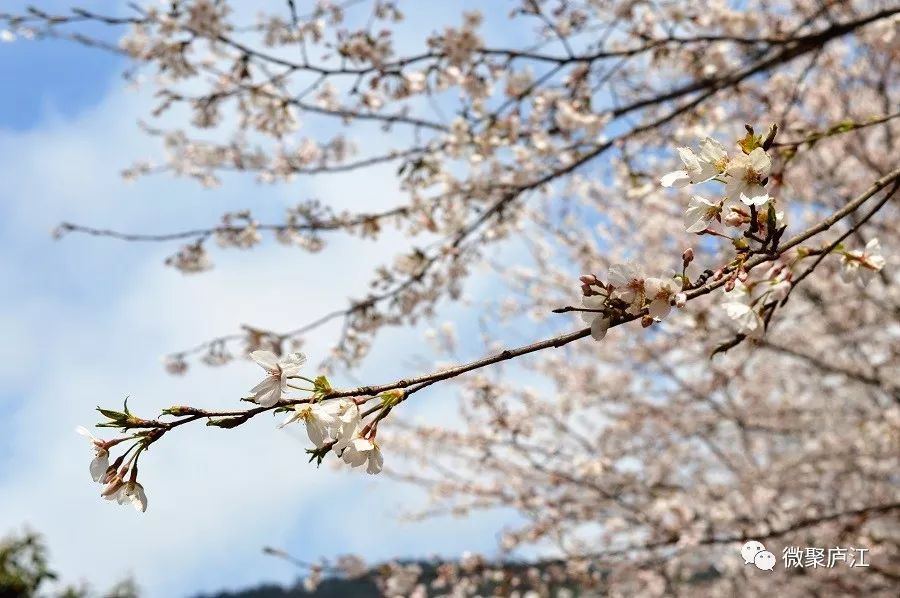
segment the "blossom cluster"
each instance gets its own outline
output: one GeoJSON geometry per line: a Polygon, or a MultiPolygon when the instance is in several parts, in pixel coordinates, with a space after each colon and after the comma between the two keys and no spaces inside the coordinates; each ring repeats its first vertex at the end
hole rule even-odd
{"type": "Polygon", "coordinates": [[[111,464],[109,460],[109,449],[126,439],[125,438],[109,441],[105,441],[96,437],[83,427],[79,426],[76,431],[87,438],[91,442],[95,455],[89,468],[92,479],[103,486],[101,496],[107,500],[114,501],[121,505],[131,504],[135,509],[141,512],[146,511],[148,502],[144,488],[137,480],[137,471],[136,461],[134,457],[125,464],[124,459],[127,453],[111,464]]]}
{"type": "MultiPolygon", "coordinates": [[[[685,232],[723,237],[730,240],[738,254],[724,285],[724,311],[736,325],[738,334],[757,339],[763,334],[775,305],[786,300],[791,291],[794,265],[815,252],[800,250],[793,261],[777,261],[759,280],[751,280],[743,265],[749,255],[752,241],[762,246],[757,251],[774,251],[786,226],[785,212],[775,209],[775,199],[767,190],[773,162],[767,152],[775,138],[777,127],[773,125],[764,141],[748,124],[746,136],[737,143],[741,151],[732,156],[723,145],[711,137],[706,137],[700,144],[698,153],[686,146],[677,149],[683,168],[663,175],[660,180],[661,186],[679,188],[714,181],[726,185],[719,199],[711,200],[699,195],[693,195],[684,214],[685,232]],[[736,237],[713,230],[715,223],[744,230],[736,237]]],[[[832,249],[842,255],[841,277],[847,282],[855,280],[864,286],[885,265],[878,239],[872,238],[863,250],[846,251],[840,245],[832,249]]],[[[726,275],[722,268],[713,273],[717,281],[726,275]]]]}
{"type": "MultiPolygon", "coordinates": [[[[771,159],[763,146],[758,145],[749,151],[730,156],[724,145],[707,136],[701,143],[699,153],[685,146],[677,149],[684,168],[669,173],[660,178],[660,182],[665,187],[681,188],[714,180],[725,184],[723,198],[712,201],[699,195],[693,195],[684,216],[686,232],[703,233],[712,222],[717,221],[732,227],[740,227],[749,223],[751,218],[750,207],[759,210],[772,200],[766,188],[772,165],[771,159]]],[[[753,145],[759,142],[750,132],[753,145]]],[[[776,217],[780,221],[784,217],[782,212],[776,217]]]]}
{"type": "Polygon", "coordinates": [[[142,513],[147,507],[147,497],[142,484],[138,482],[138,460],[142,453],[174,427],[200,419],[206,419],[207,425],[230,429],[242,424],[252,416],[263,411],[286,412],[288,416],[279,428],[301,421],[314,448],[305,451],[320,464],[330,451],[353,469],[365,465],[369,475],[382,472],[384,461],[376,436],[378,424],[403,397],[402,391],[390,391],[366,398],[332,397],[335,393],[326,377],[308,378],[301,373],[307,357],[298,351],[280,355],[272,351],[259,349],[250,352],[250,358],[265,370],[266,376],[249,391],[244,399],[258,405],[254,409],[238,412],[211,412],[187,406],[174,406],[163,410],[162,415],[178,418],[174,422],[141,419],[128,410],[127,399],[123,411],[97,408],[107,420],[97,427],[116,428],[127,434],[110,440],[101,440],[81,426],[76,431],[88,438],[94,451],[89,470],[93,480],[103,485],[101,496],[121,504],[131,504],[142,513]],[[110,450],[121,443],[131,444],[116,460],[110,462],[110,450]],[[380,400],[380,404],[363,413],[359,407],[371,399],[380,400]],[[307,396],[290,396],[297,391],[307,396]],[[378,413],[366,423],[367,416],[378,413]]]}
{"type": "Polygon", "coordinates": [[[598,341],[604,338],[613,320],[625,314],[632,316],[642,316],[642,324],[646,327],[656,321],[660,321],[670,313],[672,306],[683,307],[687,297],[682,290],[686,277],[679,275],[656,277],[646,277],[642,268],[635,264],[628,263],[610,265],[608,272],[607,283],[602,282],[594,275],[581,276],[583,294],[581,316],[585,322],[590,324],[592,338],[598,341]]]}
{"type": "MultiPolygon", "coordinates": [[[[375,441],[375,426],[363,425],[358,403],[354,400],[341,398],[321,400],[313,403],[298,403],[294,405],[288,418],[282,423],[281,427],[297,422],[303,422],[310,440],[315,447],[314,456],[320,451],[332,450],[348,465],[356,468],[366,463],[366,471],[372,475],[381,472],[384,463],[380,448],[375,441]]],[[[251,390],[248,397],[261,406],[268,407],[276,406],[290,390],[307,390],[315,394],[330,389],[323,377],[313,380],[299,374],[307,358],[301,353],[292,353],[279,357],[272,352],[259,350],[251,353],[250,357],[267,372],[267,376],[251,390]],[[305,389],[294,385],[291,380],[303,380],[314,385],[312,389],[305,389]]]]}

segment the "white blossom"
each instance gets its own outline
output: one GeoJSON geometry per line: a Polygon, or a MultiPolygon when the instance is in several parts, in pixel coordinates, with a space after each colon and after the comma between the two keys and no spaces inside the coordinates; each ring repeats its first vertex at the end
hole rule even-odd
{"type": "Polygon", "coordinates": [[[107,488],[102,495],[105,499],[116,502],[121,505],[131,504],[138,512],[145,512],[147,508],[148,500],[143,486],[138,482],[134,481],[122,482],[121,478],[117,477],[107,488]]]}
{"type": "Polygon", "coordinates": [[[690,184],[697,184],[707,181],[724,172],[728,159],[726,150],[721,144],[708,137],[701,143],[699,156],[689,148],[685,147],[678,148],[679,156],[684,166],[684,170],[677,170],[666,174],[660,180],[662,186],[680,188],[690,184]]]}
{"type": "Polygon", "coordinates": [[[650,301],[648,308],[649,316],[661,320],[669,314],[673,301],[683,304],[683,299],[675,299],[680,293],[680,288],[677,282],[674,278],[655,278],[651,277],[646,279],[644,283],[646,296],[650,301]]]}
{"type": "Polygon", "coordinates": [[[843,253],[842,260],[841,278],[846,282],[851,282],[855,281],[863,287],[885,266],[885,259],[881,253],[880,244],[878,238],[873,238],[866,245],[864,250],[855,250],[843,253]]]}
{"type": "Polygon", "coordinates": [[[92,479],[96,482],[101,482],[109,468],[109,453],[105,442],[95,437],[83,426],[76,427],[76,432],[88,438],[92,445],[95,451],[95,458],[91,461],[89,469],[92,479]]]}
{"type": "Polygon", "coordinates": [[[715,168],[717,174],[724,173],[727,167],[729,159],[725,147],[720,143],[714,139],[707,137],[700,143],[700,160],[715,168]]]}
{"type": "MultiPolygon", "coordinates": [[[[592,338],[597,341],[602,340],[606,334],[610,324],[610,319],[605,313],[591,311],[589,312],[580,312],[580,316],[584,322],[590,325],[592,338]]],[[[595,295],[583,297],[582,302],[583,307],[587,309],[600,309],[604,307],[606,300],[606,296],[595,295]]]]}
{"type": "Polygon", "coordinates": [[[743,302],[735,301],[726,303],[723,305],[729,318],[735,321],[739,327],[739,333],[745,334],[752,337],[757,337],[761,336],[763,329],[763,322],[760,316],[749,304],[743,302]]]}
{"type": "Polygon", "coordinates": [[[357,437],[350,442],[343,450],[341,457],[343,461],[353,467],[357,467],[367,463],[367,473],[372,474],[376,474],[382,472],[383,462],[383,457],[378,446],[374,441],[365,438],[357,437]]]}
{"type": "Polygon", "coordinates": [[[309,439],[317,448],[321,448],[329,441],[349,443],[358,426],[360,417],[358,407],[355,402],[345,399],[340,399],[311,404],[300,404],[294,407],[294,411],[279,427],[283,427],[295,421],[304,421],[309,439]]]}
{"type": "Polygon", "coordinates": [[[764,331],[764,324],[762,319],[750,303],[750,296],[741,284],[740,287],[725,295],[733,298],[722,305],[726,313],[738,326],[738,332],[754,338],[759,338],[764,331]]]}
{"type": "Polygon", "coordinates": [[[729,199],[739,200],[748,205],[762,206],[769,200],[769,196],[762,183],[768,176],[771,166],[771,159],[761,147],[757,147],[748,155],[742,154],[730,161],[726,170],[727,177],[726,194],[729,199]]]}
{"type": "Polygon", "coordinates": [[[614,264],[609,267],[608,276],[609,282],[614,288],[611,294],[611,298],[620,300],[628,304],[626,312],[636,316],[642,309],[645,295],[644,282],[644,275],[639,267],[633,264],[614,264]]]}
{"type": "Polygon", "coordinates": [[[692,196],[688,207],[684,215],[684,223],[686,228],[686,232],[693,233],[698,233],[706,229],[709,223],[716,219],[721,212],[722,208],[721,204],[711,202],[700,196],[692,196]]]}
{"type": "Polygon", "coordinates": [[[258,405],[269,407],[280,401],[289,377],[298,375],[306,360],[305,356],[301,353],[291,353],[280,358],[270,351],[259,350],[251,352],[250,356],[253,360],[267,371],[268,375],[250,391],[249,398],[253,398],[258,405]]]}

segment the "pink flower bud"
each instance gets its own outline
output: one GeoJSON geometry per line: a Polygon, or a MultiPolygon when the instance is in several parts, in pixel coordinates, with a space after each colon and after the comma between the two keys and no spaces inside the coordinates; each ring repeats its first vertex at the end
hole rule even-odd
{"type": "Polygon", "coordinates": [[[732,291],[735,287],[735,282],[733,278],[727,281],[725,285],[725,291],[728,292],[732,291]]]}
{"type": "Polygon", "coordinates": [[[106,497],[110,496],[114,494],[122,487],[123,483],[123,479],[119,475],[113,477],[103,489],[101,492],[101,496],[106,497]]]}
{"type": "Polygon", "coordinates": [[[743,222],[743,216],[739,213],[735,211],[730,211],[723,219],[723,223],[727,225],[727,226],[736,227],[740,226],[743,222]]]}
{"type": "Polygon", "coordinates": [[[683,252],[682,256],[683,262],[685,266],[691,263],[694,258],[694,254],[693,249],[689,247],[683,252]]]}

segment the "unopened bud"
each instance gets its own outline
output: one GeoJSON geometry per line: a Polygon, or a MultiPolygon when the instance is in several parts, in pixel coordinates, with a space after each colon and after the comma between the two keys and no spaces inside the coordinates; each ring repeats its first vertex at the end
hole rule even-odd
{"type": "Polygon", "coordinates": [[[101,496],[105,497],[110,496],[114,494],[121,488],[123,484],[123,480],[121,476],[115,475],[103,489],[101,492],[101,496]]]}
{"type": "Polygon", "coordinates": [[[747,272],[745,270],[741,270],[737,275],[737,279],[741,281],[741,282],[745,282],[749,276],[747,272]]]}
{"type": "Polygon", "coordinates": [[[675,302],[675,306],[678,308],[683,308],[687,301],[687,297],[685,293],[677,293],[674,298],[675,302]]]}
{"type": "Polygon", "coordinates": [[[655,319],[649,316],[643,316],[641,320],[641,325],[643,328],[647,328],[653,324],[655,319]]]}
{"type": "Polygon", "coordinates": [[[100,483],[105,485],[112,481],[115,477],[116,473],[116,468],[113,466],[109,466],[99,481],[100,483]]]}
{"type": "Polygon", "coordinates": [[[723,223],[727,226],[736,227],[740,226],[743,222],[743,217],[740,213],[735,211],[730,211],[723,219],[723,223]]]}
{"type": "Polygon", "coordinates": [[[725,292],[729,292],[733,290],[735,287],[735,282],[733,278],[727,281],[724,288],[725,288],[725,292]]]}
{"type": "Polygon", "coordinates": [[[580,276],[579,280],[585,285],[599,284],[599,281],[596,276],[592,274],[587,274],[589,275],[584,275],[580,276]]]}
{"type": "Polygon", "coordinates": [[[694,258],[694,254],[693,249],[689,247],[684,251],[682,255],[683,263],[686,266],[692,262],[694,258]]]}
{"type": "Polygon", "coordinates": [[[768,151],[772,147],[773,143],[778,131],[778,127],[776,123],[771,124],[766,136],[762,144],[763,151],[768,151]]]}
{"type": "Polygon", "coordinates": [[[714,272],[713,277],[714,280],[720,280],[724,274],[724,271],[721,269],[719,269],[714,272]]]}

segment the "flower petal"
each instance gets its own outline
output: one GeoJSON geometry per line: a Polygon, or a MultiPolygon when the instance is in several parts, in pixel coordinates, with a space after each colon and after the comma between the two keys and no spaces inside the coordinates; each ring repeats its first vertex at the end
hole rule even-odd
{"type": "Polygon", "coordinates": [[[275,381],[263,389],[256,392],[253,396],[254,400],[259,406],[270,407],[276,404],[281,398],[281,385],[275,381]]]}
{"type": "Polygon", "coordinates": [[[686,186],[691,182],[687,171],[683,170],[677,170],[663,175],[660,179],[660,184],[664,187],[670,187],[681,188],[686,186]]]}
{"type": "Polygon", "coordinates": [[[699,163],[698,168],[689,172],[690,182],[694,184],[697,184],[708,181],[719,174],[718,169],[712,164],[704,161],[699,163]]]}
{"type": "Polygon", "coordinates": [[[591,324],[591,336],[594,340],[599,341],[603,339],[607,333],[610,323],[610,318],[597,316],[591,324]]]}
{"type": "Polygon", "coordinates": [[[284,375],[290,376],[298,374],[302,367],[306,362],[306,357],[303,353],[295,352],[287,355],[278,360],[278,365],[284,375]]]}
{"type": "Polygon", "coordinates": [[[766,190],[760,185],[754,184],[752,185],[745,185],[745,186],[740,195],[741,201],[747,205],[753,205],[760,207],[766,204],[769,200],[769,196],[766,190]]]}
{"type": "MultiPolygon", "coordinates": [[[[79,434],[88,438],[92,441],[98,440],[88,429],[83,426],[78,426],[75,431],[79,434]]],[[[874,240],[877,242],[877,239],[874,240]]]]}
{"type": "Polygon", "coordinates": [[[278,357],[273,352],[264,350],[257,350],[250,353],[250,357],[259,365],[269,372],[274,373],[278,371],[278,357]]]}
{"type": "Polygon", "coordinates": [[[706,162],[713,163],[727,158],[727,152],[724,146],[716,140],[707,136],[700,144],[700,158],[706,162]]]}
{"type": "Polygon", "coordinates": [[[755,172],[764,177],[768,175],[771,168],[771,160],[767,153],[760,147],[756,147],[748,156],[749,162],[755,172]]]}
{"type": "Polygon", "coordinates": [[[137,482],[129,495],[132,504],[137,511],[142,512],[146,511],[148,502],[146,494],[142,485],[137,482]]]}
{"type": "Polygon", "coordinates": [[[370,452],[369,455],[367,469],[367,473],[374,475],[382,472],[384,460],[381,452],[376,446],[375,450],[370,452]]]}
{"type": "Polygon", "coordinates": [[[325,427],[320,422],[313,420],[306,420],[306,428],[307,434],[310,440],[316,448],[322,448],[325,443],[325,427]]]}
{"type": "Polygon", "coordinates": [[[660,320],[666,317],[671,312],[671,305],[668,299],[661,299],[657,298],[651,302],[648,308],[648,312],[649,316],[660,320]]]}
{"type": "Polygon", "coordinates": [[[91,461],[89,469],[93,481],[100,482],[104,477],[109,467],[109,455],[107,451],[103,450],[98,452],[95,458],[91,461]]]}

